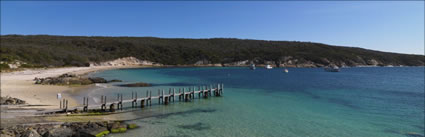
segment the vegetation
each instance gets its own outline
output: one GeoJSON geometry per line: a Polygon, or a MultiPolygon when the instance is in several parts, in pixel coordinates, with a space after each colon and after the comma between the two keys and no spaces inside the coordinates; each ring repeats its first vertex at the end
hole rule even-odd
{"type": "MultiPolygon", "coordinates": [[[[350,47],[332,46],[319,43],[287,41],[246,40],[225,38],[201,39],[177,39],[145,37],[98,37],[64,36],[34,35],[25,36],[21,35],[1,35],[0,61],[8,63],[18,60],[28,63],[22,67],[49,67],[72,66],[88,66],[90,62],[99,62],[111,60],[119,58],[132,56],[143,60],[147,60],[168,65],[184,65],[193,64],[199,61],[205,61],[211,64],[220,64],[246,60],[252,60],[256,63],[266,63],[266,61],[273,61],[279,64],[291,57],[299,62],[311,62],[324,65],[335,64],[339,65],[344,64],[348,66],[365,65],[372,59],[377,60],[382,65],[393,65],[420,66],[424,65],[424,55],[412,55],[392,53],[369,50],[360,48],[350,47]]],[[[3,69],[9,67],[2,64],[0,67],[3,69]]]]}

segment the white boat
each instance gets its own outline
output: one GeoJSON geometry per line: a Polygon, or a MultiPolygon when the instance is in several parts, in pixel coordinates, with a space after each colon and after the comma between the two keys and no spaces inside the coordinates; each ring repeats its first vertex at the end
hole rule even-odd
{"type": "Polygon", "coordinates": [[[255,70],[256,69],[255,64],[251,64],[250,68],[251,70],[255,70]]]}
{"type": "Polygon", "coordinates": [[[268,69],[272,69],[272,66],[270,65],[266,65],[266,67],[264,68],[268,69]]]}
{"type": "Polygon", "coordinates": [[[325,67],[324,70],[328,72],[339,72],[340,71],[339,67],[335,66],[331,66],[333,67],[325,67]]]}

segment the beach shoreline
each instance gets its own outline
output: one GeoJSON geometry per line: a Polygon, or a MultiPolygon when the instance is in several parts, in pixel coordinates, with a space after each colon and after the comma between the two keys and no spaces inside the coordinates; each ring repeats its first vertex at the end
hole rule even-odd
{"type": "Polygon", "coordinates": [[[71,94],[89,87],[91,86],[68,86],[48,85],[44,85],[34,84],[34,78],[55,77],[66,73],[70,73],[75,74],[79,76],[84,76],[92,73],[106,70],[128,68],[144,68],[150,66],[140,65],[127,65],[125,66],[103,66],[81,67],[69,67],[59,68],[37,69],[27,69],[20,71],[1,73],[1,97],[9,96],[23,100],[28,104],[23,108],[46,109],[55,109],[59,108],[59,99],[57,99],[57,94],[60,93],[63,99],[65,98],[69,100],[69,107],[75,107],[81,104],[73,98],[71,94]]]}

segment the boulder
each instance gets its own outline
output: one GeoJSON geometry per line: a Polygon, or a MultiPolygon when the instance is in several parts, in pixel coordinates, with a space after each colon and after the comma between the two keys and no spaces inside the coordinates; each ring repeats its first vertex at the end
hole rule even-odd
{"type": "Polygon", "coordinates": [[[127,130],[127,125],[123,124],[119,122],[116,122],[109,124],[108,127],[111,133],[119,133],[126,132],[127,130]]]}
{"type": "Polygon", "coordinates": [[[41,137],[41,136],[36,130],[32,129],[28,129],[21,137],[41,137]]]}
{"type": "Polygon", "coordinates": [[[51,130],[50,130],[43,135],[43,137],[72,137],[74,132],[71,128],[70,128],[58,127],[60,128],[55,128],[51,130]]]}
{"type": "Polygon", "coordinates": [[[82,129],[79,131],[79,135],[82,137],[101,137],[106,135],[110,133],[110,131],[105,127],[98,127],[96,128],[88,128],[82,129]]]}
{"type": "Polygon", "coordinates": [[[136,124],[132,123],[130,124],[128,124],[127,127],[128,129],[132,129],[140,127],[136,124]]]}

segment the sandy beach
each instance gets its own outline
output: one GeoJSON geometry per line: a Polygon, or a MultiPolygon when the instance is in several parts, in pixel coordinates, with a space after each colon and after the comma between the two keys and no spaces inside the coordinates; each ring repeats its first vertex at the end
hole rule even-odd
{"type": "Polygon", "coordinates": [[[59,108],[59,101],[56,94],[61,93],[62,97],[68,99],[69,107],[80,105],[78,101],[74,100],[70,97],[70,93],[74,92],[81,89],[86,86],[66,86],[44,85],[35,85],[33,79],[36,77],[41,78],[58,76],[62,74],[69,73],[80,75],[84,75],[93,72],[111,69],[144,67],[138,65],[136,66],[105,66],[83,67],[72,67],[60,68],[38,69],[28,69],[21,71],[12,72],[6,73],[1,73],[1,97],[10,96],[16,98],[21,99],[27,102],[29,106],[25,107],[48,109],[54,109],[59,108]]]}

